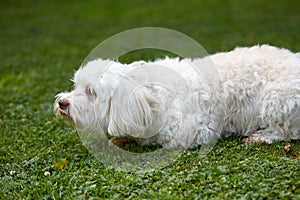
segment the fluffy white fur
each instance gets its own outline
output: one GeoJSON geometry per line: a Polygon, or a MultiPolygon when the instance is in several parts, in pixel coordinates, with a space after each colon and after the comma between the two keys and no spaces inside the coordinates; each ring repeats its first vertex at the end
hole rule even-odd
{"type": "MultiPolygon", "coordinates": [[[[263,142],[270,143],[274,141],[300,139],[300,54],[293,53],[288,50],[265,45],[248,48],[237,48],[231,52],[219,53],[200,59],[188,59],[168,58],[151,62],[140,61],[129,64],[123,64],[114,61],[98,59],[90,62],[75,73],[74,77],[75,89],[71,92],[58,94],[55,104],[55,110],[58,114],[66,116],[79,130],[86,132],[95,132],[102,130],[115,137],[129,137],[134,139],[142,145],[157,143],[167,148],[183,147],[187,148],[208,143],[212,140],[233,134],[247,137],[246,142],[263,142]],[[140,81],[136,73],[130,74],[132,70],[144,69],[150,64],[156,64],[168,66],[182,76],[191,87],[189,88],[180,81],[174,81],[174,88],[178,88],[177,95],[184,95],[190,89],[196,98],[182,101],[159,85],[146,85],[132,95],[129,104],[122,105],[124,95],[128,95],[130,85],[140,81]],[[202,78],[188,65],[191,63],[196,66],[205,65],[209,60],[213,62],[220,76],[220,83],[209,83],[210,78],[202,78]],[[120,84],[120,80],[126,81],[120,84]],[[155,127],[161,127],[157,131],[155,127]]],[[[144,73],[142,79],[148,76],[144,73]]]]}

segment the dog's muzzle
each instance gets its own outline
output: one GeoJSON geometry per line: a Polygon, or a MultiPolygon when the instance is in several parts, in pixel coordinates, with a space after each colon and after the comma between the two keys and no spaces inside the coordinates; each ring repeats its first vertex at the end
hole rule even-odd
{"type": "Polygon", "coordinates": [[[71,104],[69,100],[64,98],[63,99],[59,99],[57,102],[58,106],[57,107],[57,115],[60,115],[66,117],[72,124],[73,122],[73,120],[71,116],[70,115],[70,106],[71,104]]]}

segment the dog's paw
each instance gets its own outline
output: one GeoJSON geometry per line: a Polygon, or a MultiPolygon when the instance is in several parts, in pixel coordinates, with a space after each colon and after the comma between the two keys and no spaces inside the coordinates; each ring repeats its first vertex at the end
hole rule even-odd
{"type": "Polygon", "coordinates": [[[257,133],[253,134],[252,134],[246,138],[243,139],[243,142],[247,144],[253,143],[262,144],[270,144],[272,143],[272,139],[271,141],[267,136],[257,133]]]}
{"type": "Polygon", "coordinates": [[[109,146],[113,146],[114,145],[119,147],[123,147],[127,144],[131,144],[135,142],[133,139],[127,138],[114,137],[110,139],[109,142],[109,146]]]}

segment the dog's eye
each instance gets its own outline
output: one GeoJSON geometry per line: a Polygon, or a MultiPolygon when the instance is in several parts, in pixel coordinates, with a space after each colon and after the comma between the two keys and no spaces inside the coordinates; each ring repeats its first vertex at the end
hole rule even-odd
{"type": "Polygon", "coordinates": [[[89,96],[96,97],[97,95],[94,89],[89,87],[87,87],[86,90],[86,94],[89,96]]]}

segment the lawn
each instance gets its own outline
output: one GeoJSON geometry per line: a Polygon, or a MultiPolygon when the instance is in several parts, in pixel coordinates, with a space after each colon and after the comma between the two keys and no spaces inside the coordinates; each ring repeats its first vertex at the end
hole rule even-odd
{"type": "MultiPolygon", "coordinates": [[[[201,158],[199,149],[188,150],[175,162],[164,168],[150,173],[131,173],[119,171],[105,166],[92,156],[85,147],[74,129],[62,120],[56,119],[53,112],[54,95],[59,92],[72,89],[72,84],[69,80],[88,53],[103,40],[117,33],[133,28],[151,26],[174,29],[191,37],[200,43],[210,53],[234,49],[233,47],[266,43],[290,49],[296,52],[300,52],[300,0],[282,1],[278,0],[252,1],[227,0],[221,1],[213,0],[209,1],[189,0],[185,1],[165,0],[143,1],[139,0],[115,1],[108,0],[96,1],[68,0],[64,1],[2,0],[0,4],[0,199],[114,199],[132,198],[137,199],[293,199],[300,199],[300,156],[287,156],[283,149],[287,142],[278,142],[271,145],[246,145],[241,142],[241,138],[231,137],[218,142],[207,156],[201,158]],[[44,172],[50,172],[50,176],[45,176],[44,172]]],[[[126,59],[152,59],[157,55],[147,51],[129,55],[126,59]]],[[[300,151],[300,142],[291,141],[294,152],[300,151]]]]}

